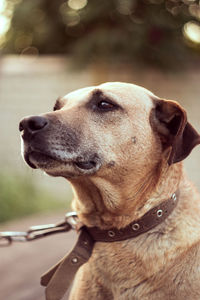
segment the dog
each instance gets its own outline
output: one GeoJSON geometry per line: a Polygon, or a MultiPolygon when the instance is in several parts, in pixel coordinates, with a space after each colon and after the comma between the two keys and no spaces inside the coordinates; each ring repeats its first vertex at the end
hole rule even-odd
{"type": "Polygon", "coordinates": [[[161,99],[145,88],[130,83],[111,82],[74,91],[57,100],[52,112],[24,118],[19,125],[22,137],[22,151],[25,160],[30,167],[41,169],[51,176],[62,176],[70,182],[74,191],[73,208],[77,213],[80,221],[89,228],[94,226],[103,230],[114,228],[120,230],[135,220],[142,218],[147,212],[167,199],[178,190],[178,203],[170,215],[161,223],[137,237],[111,243],[96,242],[90,259],[77,272],[70,295],[70,300],[83,300],[87,299],[104,300],[184,300],[200,300],[200,196],[193,185],[189,181],[184,172],[182,162],[190,153],[194,147],[200,143],[200,136],[188,121],[185,110],[175,101],[161,99]]]}

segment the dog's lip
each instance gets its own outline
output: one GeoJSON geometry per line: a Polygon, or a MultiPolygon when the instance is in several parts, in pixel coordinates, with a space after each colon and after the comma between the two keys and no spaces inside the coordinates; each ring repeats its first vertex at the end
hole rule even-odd
{"type": "Polygon", "coordinates": [[[90,170],[96,167],[97,164],[98,163],[93,160],[89,160],[87,161],[80,161],[74,162],[79,169],[86,170],[90,170]]]}
{"type": "Polygon", "coordinates": [[[95,155],[93,158],[89,159],[85,159],[78,157],[74,160],[63,160],[55,156],[45,152],[36,150],[32,150],[27,153],[24,156],[27,163],[31,168],[36,169],[38,168],[37,163],[38,160],[47,161],[51,160],[66,164],[66,163],[70,164],[74,164],[78,169],[84,171],[88,171],[92,170],[96,168],[99,169],[100,165],[101,165],[99,157],[95,155]]]}
{"type": "Polygon", "coordinates": [[[32,152],[28,153],[25,153],[24,158],[26,162],[31,168],[36,169],[37,169],[36,165],[32,163],[30,159],[30,155],[32,152]]]}
{"type": "Polygon", "coordinates": [[[30,150],[29,152],[25,154],[25,159],[29,166],[35,169],[37,169],[37,163],[35,163],[35,161],[39,163],[39,160],[43,161],[43,162],[51,160],[52,161],[56,161],[61,162],[66,164],[67,163],[72,163],[72,161],[61,160],[61,159],[53,155],[42,151],[36,150],[30,150]]]}

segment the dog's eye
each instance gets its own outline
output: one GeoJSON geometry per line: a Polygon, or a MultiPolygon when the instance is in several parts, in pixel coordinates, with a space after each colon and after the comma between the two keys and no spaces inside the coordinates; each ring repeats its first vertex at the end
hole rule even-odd
{"type": "Polygon", "coordinates": [[[97,107],[101,110],[112,110],[115,106],[115,105],[109,102],[103,100],[101,101],[97,104],[97,107]]]}

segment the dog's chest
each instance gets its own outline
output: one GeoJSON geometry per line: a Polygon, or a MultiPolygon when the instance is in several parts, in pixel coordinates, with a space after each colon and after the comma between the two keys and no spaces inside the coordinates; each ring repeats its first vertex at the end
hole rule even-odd
{"type": "Polygon", "coordinates": [[[126,299],[135,300],[139,299],[148,300],[160,299],[181,300],[185,297],[191,300],[200,300],[200,254],[197,260],[196,249],[192,249],[188,255],[181,255],[172,260],[166,261],[157,259],[153,254],[148,256],[147,251],[144,247],[140,249],[141,255],[138,255],[139,251],[136,243],[121,243],[97,245],[92,256],[91,264],[94,274],[97,274],[101,282],[107,289],[111,290],[114,295],[120,298],[119,296],[126,295],[126,299]],[[191,265],[190,269],[188,269],[187,265],[191,265]]]}
{"type": "Polygon", "coordinates": [[[95,247],[91,259],[91,265],[95,273],[98,273],[103,279],[103,281],[112,283],[112,285],[120,286],[122,283],[126,283],[126,287],[135,285],[134,286],[138,284],[146,278],[151,276],[153,270],[149,268],[149,265],[147,265],[145,260],[141,259],[141,257],[137,255],[138,249],[135,243],[131,244],[130,242],[126,242],[106,243],[98,243],[95,247]]]}

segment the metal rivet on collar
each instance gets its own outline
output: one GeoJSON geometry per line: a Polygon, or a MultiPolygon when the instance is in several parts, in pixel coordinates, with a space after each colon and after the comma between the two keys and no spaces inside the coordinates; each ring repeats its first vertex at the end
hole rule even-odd
{"type": "Polygon", "coordinates": [[[135,231],[139,230],[140,226],[138,223],[134,223],[132,226],[132,229],[135,231]]]}
{"type": "Polygon", "coordinates": [[[115,232],[111,230],[109,230],[108,233],[109,237],[114,237],[115,236],[115,232]]]}
{"type": "Polygon", "coordinates": [[[74,264],[78,263],[78,258],[77,257],[73,257],[71,260],[72,263],[74,264]]]}
{"type": "Polygon", "coordinates": [[[176,201],[177,199],[175,192],[173,195],[172,193],[172,197],[173,201],[176,201]]]}
{"type": "Polygon", "coordinates": [[[157,212],[157,216],[160,217],[163,215],[163,210],[161,209],[160,208],[157,212]]]}

